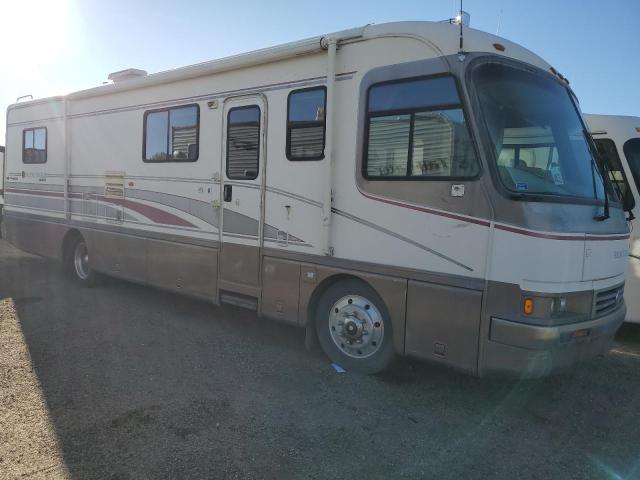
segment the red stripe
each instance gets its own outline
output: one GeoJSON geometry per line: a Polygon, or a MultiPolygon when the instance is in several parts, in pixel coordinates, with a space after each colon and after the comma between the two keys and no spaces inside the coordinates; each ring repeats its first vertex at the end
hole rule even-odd
{"type": "MultiPolygon", "coordinates": [[[[581,240],[596,241],[624,240],[630,238],[630,234],[594,236],[596,235],[563,235],[541,232],[535,232],[507,225],[495,224],[495,228],[506,231],[532,237],[557,240],[566,240],[583,241],[581,240]]],[[[370,199],[384,203],[443,217],[462,221],[483,226],[489,227],[490,223],[488,221],[427,208],[369,195],[358,188],[359,192],[364,196],[370,199]]]]}
{"type": "Polygon", "coordinates": [[[630,239],[630,235],[628,234],[626,235],[621,235],[601,236],[597,236],[587,235],[584,240],[591,241],[612,240],[626,240],[630,239]]]}
{"type": "Polygon", "coordinates": [[[581,241],[585,240],[592,241],[600,241],[623,240],[631,238],[629,234],[613,235],[564,235],[552,234],[541,232],[536,232],[525,230],[515,227],[500,224],[496,224],[494,228],[506,231],[532,237],[557,240],[564,240],[581,241]]]}
{"type": "Polygon", "coordinates": [[[102,201],[123,206],[127,208],[143,215],[156,223],[179,226],[192,227],[197,227],[183,218],[163,210],[144,204],[125,199],[109,198],[110,197],[98,196],[102,201]]]}
{"type": "Polygon", "coordinates": [[[45,191],[21,189],[7,188],[6,192],[10,193],[14,193],[34,195],[49,196],[60,197],[64,197],[64,193],[55,191],[45,191]]]}
{"type": "Polygon", "coordinates": [[[422,212],[453,219],[488,227],[491,225],[488,221],[441,211],[419,206],[407,204],[392,200],[373,196],[364,192],[358,188],[358,189],[363,196],[376,201],[422,212]]]}
{"type": "MultiPolygon", "coordinates": [[[[151,206],[126,199],[111,198],[103,196],[95,196],[102,201],[123,206],[127,208],[143,215],[156,223],[178,226],[191,227],[197,228],[195,225],[180,217],[169,212],[151,206]]],[[[55,197],[65,197],[63,192],[20,189],[6,189],[7,192],[33,195],[37,195],[55,197]]],[[[68,197],[75,198],[82,198],[82,193],[70,193],[68,197]]]]}

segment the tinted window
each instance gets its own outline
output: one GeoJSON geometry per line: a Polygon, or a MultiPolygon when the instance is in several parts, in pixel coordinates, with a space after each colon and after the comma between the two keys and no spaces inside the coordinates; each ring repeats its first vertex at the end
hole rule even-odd
{"type": "Polygon", "coordinates": [[[324,158],[326,91],[325,87],[315,88],[291,92],[288,99],[287,134],[287,159],[292,160],[316,160],[324,158]]]}
{"type": "Polygon", "coordinates": [[[501,64],[482,64],[474,70],[473,79],[478,94],[483,119],[480,123],[486,125],[489,139],[493,147],[492,156],[495,160],[500,180],[508,190],[521,194],[539,194],[569,196],[591,199],[604,198],[603,180],[591,154],[584,126],[567,88],[549,76],[536,74],[501,64]]]}
{"type": "Polygon", "coordinates": [[[227,165],[226,169],[228,178],[245,180],[250,179],[254,179],[258,176],[260,144],[260,110],[258,106],[250,106],[248,107],[240,107],[231,109],[228,114],[227,135],[227,146],[226,151],[227,165]]]}
{"type": "Polygon", "coordinates": [[[369,99],[368,108],[369,112],[410,109],[425,108],[444,105],[455,105],[460,104],[454,78],[447,76],[437,78],[416,80],[383,84],[371,87],[369,91],[369,99]]]}
{"type": "Polygon", "coordinates": [[[628,140],[624,145],[623,150],[628,163],[637,188],[640,190],[640,138],[628,140]]]}
{"type": "Polygon", "coordinates": [[[478,164],[457,93],[455,82],[450,76],[375,85],[369,91],[366,151],[364,165],[364,173],[367,178],[402,178],[407,179],[430,178],[451,178],[472,177],[478,174],[478,164]]]}
{"type": "Polygon", "coordinates": [[[38,163],[45,163],[47,159],[47,132],[46,128],[36,128],[32,129],[25,129],[23,132],[23,163],[29,164],[38,163]]]}
{"type": "Polygon", "coordinates": [[[146,112],[144,121],[145,125],[145,150],[144,159],[148,162],[179,161],[195,161],[198,157],[198,147],[199,111],[197,105],[180,107],[158,111],[146,112]]]}
{"type": "Polygon", "coordinates": [[[623,167],[614,142],[610,139],[594,139],[598,151],[602,159],[606,164],[607,169],[609,173],[609,178],[619,191],[621,198],[625,198],[629,195],[632,195],[629,187],[623,167]]]}

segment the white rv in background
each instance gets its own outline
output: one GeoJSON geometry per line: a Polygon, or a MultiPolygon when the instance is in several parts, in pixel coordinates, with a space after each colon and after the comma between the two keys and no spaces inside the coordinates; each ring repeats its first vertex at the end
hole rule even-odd
{"type": "Polygon", "coordinates": [[[639,226],[640,216],[640,118],[629,116],[597,115],[586,114],[585,118],[602,157],[608,162],[611,178],[623,190],[633,197],[635,204],[633,215],[636,219],[633,223],[634,227],[631,231],[631,246],[629,258],[629,268],[626,280],[626,302],[628,310],[626,318],[626,322],[640,323],[640,230],[639,226]]]}
{"type": "Polygon", "coordinates": [[[111,75],[113,83],[59,97],[18,103],[8,108],[5,237],[21,249],[62,260],[80,284],[90,284],[99,272],[217,302],[228,302],[254,309],[258,314],[307,328],[308,340],[317,337],[328,356],[348,370],[373,373],[387,366],[395,354],[429,359],[479,375],[500,371],[535,377],[605,352],[625,315],[623,295],[630,234],[621,203],[599,165],[578,106],[565,78],[539,56],[507,40],[466,27],[433,22],[404,22],[367,26],[151,75],[132,69],[111,75]]]}
{"type": "Polygon", "coordinates": [[[1,215],[1,210],[4,203],[4,166],[5,150],[5,146],[0,146],[0,202],[0,213],[1,215]]]}

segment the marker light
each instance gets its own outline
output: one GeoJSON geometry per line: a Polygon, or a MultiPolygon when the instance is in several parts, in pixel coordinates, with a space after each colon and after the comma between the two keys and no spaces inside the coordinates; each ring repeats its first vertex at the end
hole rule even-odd
{"type": "Polygon", "coordinates": [[[505,46],[499,43],[494,43],[493,46],[497,51],[504,52],[505,50],[505,46]]]}
{"type": "Polygon", "coordinates": [[[529,298],[525,298],[523,306],[523,310],[526,315],[531,315],[533,311],[534,304],[533,299],[529,298]]]}
{"type": "Polygon", "coordinates": [[[565,297],[557,297],[552,300],[551,310],[553,314],[560,314],[565,312],[566,311],[567,303],[567,298],[565,297]]]}

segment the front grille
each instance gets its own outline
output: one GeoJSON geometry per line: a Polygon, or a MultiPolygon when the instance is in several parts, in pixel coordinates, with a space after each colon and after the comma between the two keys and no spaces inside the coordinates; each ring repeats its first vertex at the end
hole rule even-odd
{"type": "Polygon", "coordinates": [[[623,302],[624,284],[616,287],[598,292],[597,292],[595,300],[594,312],[596,317],[604,315],[614,310],[620,306],[623,302]]]}

